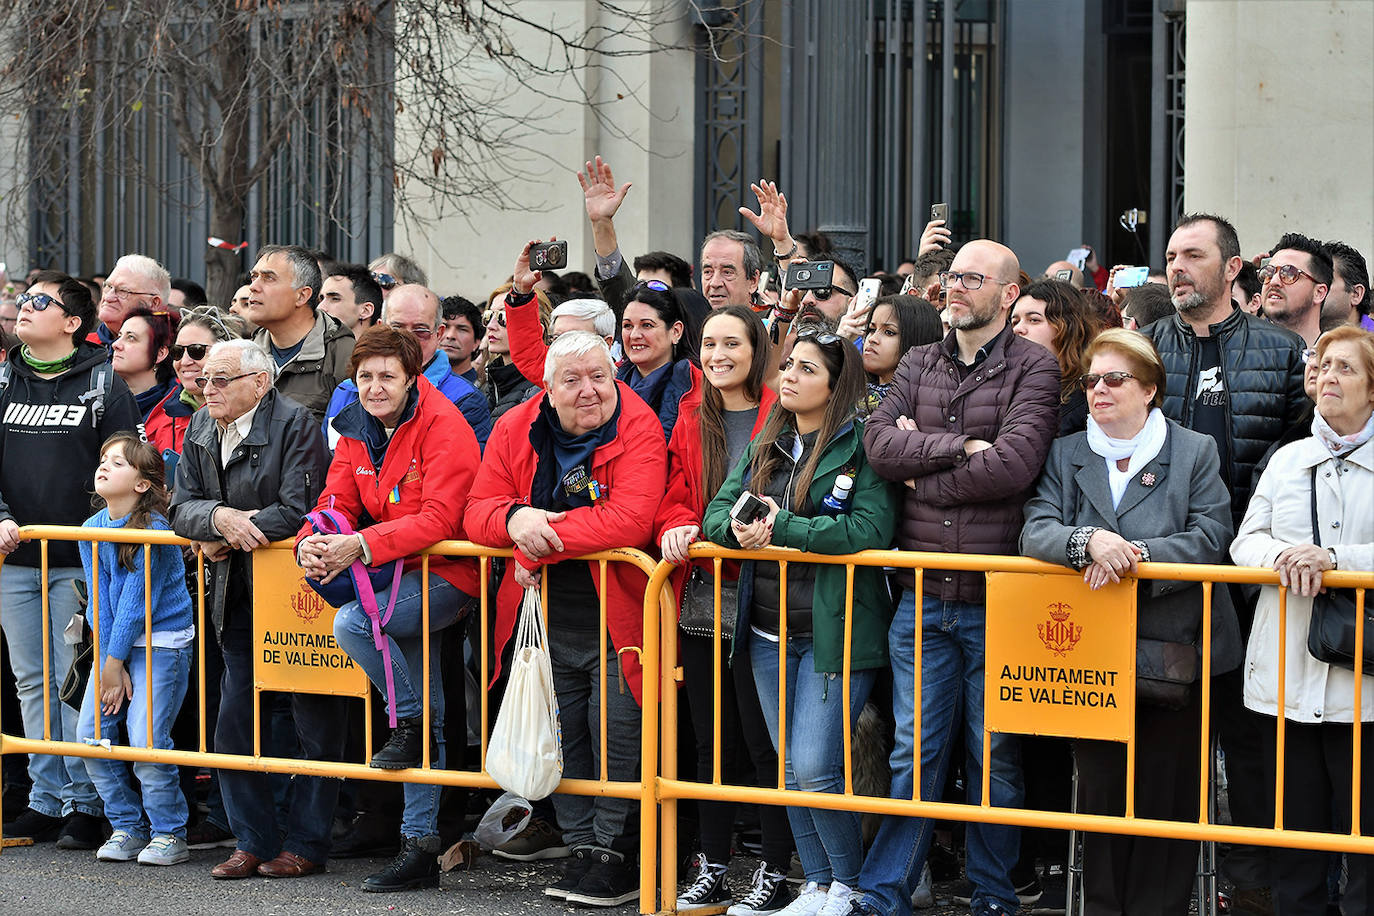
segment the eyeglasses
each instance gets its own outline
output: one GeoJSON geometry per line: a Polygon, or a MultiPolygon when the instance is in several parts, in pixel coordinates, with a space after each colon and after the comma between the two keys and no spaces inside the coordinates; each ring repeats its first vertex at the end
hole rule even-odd
{"type": "Polygon", "coordinates": [[[997,285],[1006,285],[1013,281],[1001,281],[989,278],[983,274],[975,272],[964,272],[944,271],[939,274],[941,288],[947,289],[960,282],[967,291],[977,291],[987,282],[991,282],[997,285]]]}
{"type": "Polygon", "coordinates": [[[395,324],[389,324],[394,330],[403,331],[408,331],[420,340],[427,340],[431,338],[435,332],[434,329],[425,326],[415,327],[407,327],[403,325],[395,324]]]}
{"type": "Polygon", "coordinates": [[[144,292],[136,291],[114,286],[107,282],[102,285],[103,295],[112,296],[121,301],[125,301],[132,297],[145,296],[154,296],[158,294],[151,292],[144,292]]]}
{"type": "Polygon", "coordinates": [[[818,301],[828,301],[836,292],[850,297],[854,297],[855,293],[840,287],[823,287],[811,291],[813,298],[818,301]]]}
{"type": "Polygon", "coordinates": [[[383,290],[390,290],[397,286],[399,282],[396,277],[390,274],[382,272],[373,272],[372,277],[383,290]]]}
{"type": "Polygon", "coordinates": [[[1307,365],[1313,365],[1317,355],[1317,350],[1314,348],[1306,348],[1301,351],[1300,356],[1303,363],[1307,365]]]}
{"type": "Polygon", "coordinates": [[[1263,283],[1268,283],[1277,274],[1282,286],[1294,285],[1300,277],[1304,277],[1316,283],[1320,282],[1311,274],[1293,265],[1281,265],[1277,266],[1270,264],[1259,269],[1258,274],[1263,283]]]}
{"type": "Polygon", "coordinates": [[[670,292],[670,286],[662,281],[653,279],[637,282],[631,291],[631,295],[643,289],[648,289],[660,292],[670,292]]]}
{"type": "Polygon", "coordinates": [[[63,311],[67,311],[63,302],[57,298],[41,293],[23,293],[16,297],[16,305],[21,310],[27,305],[33,312],[41,312],[54,305],[63,311]]]}
{"type": "Polygon", "coordinates": [[[219,376],[213,377],[198,377],[194,380],[196,385],[203,390],[211,386],[219,390],[223,390],[232,382],[247,377],[258,374],[255,372],[249,372],[230,377],[219,376]]]}
{"type": "Polygon", "coordinates": [[[175,361],[182,359],[183,355],[189,354],[192,359],[198,361],[203,360],[207,354],[211,345],[205,344],[193,344],[183,345],[175,344],[170,348],[171,358],[175,361]]]}
{"type": "Polygon", "coordinates": [[[809,342],[824,346],[832,345],[838,342],[844,341],[844,338],[832,333],[815,330],[806,330],[798,334],[796,338],[797,342],[809,342]]]}
{"type": "Polygon", "coordinates": [[[1116,389],[1124,384],[1126,380],[1136,378],[1132,373],[1123,371],[1114,371],[1102,374],[1091,373],[1082,375],[1079,380],[1080,385],[1086,392],[1095,388],[1099,382],[1104,382],[1108,388],[1116,389]]]}

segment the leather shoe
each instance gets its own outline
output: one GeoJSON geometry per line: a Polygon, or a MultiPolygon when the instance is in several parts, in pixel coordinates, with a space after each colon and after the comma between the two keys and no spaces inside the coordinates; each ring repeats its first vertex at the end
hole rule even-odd
{"type": "Polygon", "coordinates": [[[253,876],[262,862],[259,858],[240,849],[236,849],[228,860],[214,867],[211,871],[211,877],[215,879],[243,879],[253,876]]]}
{"type": "Polygon", "coordinates": [[[265,877],[278,878],[295,878],[326,871],[324,863],[313,863],[291,852],[283,850],[274,860],[263,862],[257,866],[257,873],[265,877]]]}

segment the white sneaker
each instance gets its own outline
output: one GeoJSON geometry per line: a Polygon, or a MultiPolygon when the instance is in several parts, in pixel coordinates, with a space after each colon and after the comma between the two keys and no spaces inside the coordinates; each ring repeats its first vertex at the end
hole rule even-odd
{"type": "Polygon", "coordinates": [[[156,835],[138,855],[138,863],[144,865],[168,866],[179,864],[188,861],[190,857],[188,846],[184,839],[170,835],[156,835]]]}
{"type": "Polygon", "coordinates": [[[133,861],[148,844],[147,838],[139,837],[125,830],[115,830],[108,839],[96,852],[96,857],[99,861],[116,862],[133,861]]]}
{"type": "Polygon", "coordinates": [[[828,900],[828,893],[826,889],[820,888],[816,882],[808,882],[801,891],[796,899],[786,907],[779,911],[778,916],[818,916],[828,900]]]}
{"type": "Polygon", "coordinates": [[[852,888],[836,880],[829,887],[824,904],[819,911],[818,916],[843,916],[849,912],[849,902],[855,893],[852,888]]]}

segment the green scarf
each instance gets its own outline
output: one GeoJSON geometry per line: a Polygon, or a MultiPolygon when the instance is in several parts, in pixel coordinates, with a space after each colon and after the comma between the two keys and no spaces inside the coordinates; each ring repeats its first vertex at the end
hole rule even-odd
{"type": "Polygon", "coordinates": [[[178,399],[188,406],[194,411],[199,410],[203,403],[203,399],[197,397],[187,389],[183,388],[178,399]]]}
{"type": "Polygon", "coordinates": [[[76,357],[75,349],[65,356],[55,360],[40,360],[33,356],[28,344],[22,344],[20,352],[20,356],[28,366],[36,372],[42,374],[55,374],[63,372],[70,368],[76,357]]]}

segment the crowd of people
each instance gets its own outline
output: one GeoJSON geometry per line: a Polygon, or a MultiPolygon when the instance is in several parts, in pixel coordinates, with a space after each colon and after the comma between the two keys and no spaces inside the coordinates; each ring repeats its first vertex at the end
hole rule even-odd
{"type": "MultiPolygon", "coordinates": [[[[522,594],[546,576],[551,658],[567,777],[638,779],[642,690],[642,571],[576,559],[607,548],[637,547],[675,563],[689,766],[734,785],[776,785],[780,748],[787,787],[840,794],[846,785],[845,725],[876,704],[887,723],[891,797],[940,800],[958,767],[968,802],[982,801],[985,594],[981,572],[879,569],[756,559],[721,566],[689,556],[693,542],[843,555],[871,548],[1034,557],[1077,570],[1094,590],[1138,574],[1139,562],[1234,563],[1277,569],[1281,585],[1211,590],[1210,683],[1201,683],[1203,587],[1146,579],[1138,588],[1136,816],[1197,820],[1202,698],[1209,691],[1235,824],[1273,827],[1277,717],[1284,717],[1284,826],[1348,834],[1354,797],[1365,833],[1374,819],[1374,779],[1351,771],[1353,722],[1367,748],[1374,737],[1374,677],[1354,709],[1356,672],[1310,655],[1306,628],[1326,570],[1374,570],[1374,339],[1366,261],[1352,247],[1289,232],[1252,264],[1226,218],[1194,213],[1173,227],[1159,281],[1118,289],[1118,268],[1057,262],[1033,279],[1010,248],[986,238],[955,245],[942,219],[927,225],[917,256],[894,271],[863,272],[820,233],[792,234],[784,193],[762,180],[741,215],[758,232],[712,231],[695,256],[621,253],[613,220],[628,191],[599,157],[578,173],[596,252],[593,275],[534,270],[529,242],[484,305],[434,292],[412,260],[394,253],[362,267],[293,245],[263,247],[234,300],[220,309],[144,254],[128,254],[93,282],[39,269],[18,286],[0,381],[0,585],[5,643],[26,735],[194,748],[200,710],[188,688],[202,643],[212,751],[253,754],[252,552],[291,537],[301,574],[336,607],[334,638],[377,688],[378,747],[362,748],[361,704],[309,693],[267,695],[261,712],[263,754],[394,768],[466,766],[480,576],[476,559],[418,556],[445,538],[514,550],[492,568],[492,709],[498,706],[522,594]],[[20,525],[169,528],[192,542],[187,550],[23,541],[20,525]],[[75,655],[62,633],[90,596],[98,652],[88,686],[58,693],[75,655]],[[829,285],[787,288],[789,265],[822,263],[829,285]],[[202,587],[211,633],[196,633],[190,606],[202,587]],[[728,669],[716,678],[716,632],[728,669]]],[[[33,755],[26,803],[3,832],[153,866],[185,863],[192,845],[233,848],[211,876],[297,878],[324,870],[330,856],[392,854],[365,891],[437,886],[438,855],[464,817],[468,796],[436,787],[219,770],[206,799],[176,766],[33,755]]],[[[707,800],[681,830],[692,846],[676,907],[751,916],[893,916],[921,901],[938,822],[889,816],[868,836],[859,813],[822,807],[759,808],[760,860],[747,887],[728,883],[739,805],[707,800]]],[[[578,906],[613,906],[638,898],[638,804],[622,798],[557,794],[496,854],[519,861],[566,857],[564,873],[544,892],[578,906]]],[[[1123,814],[1128,770],[1123,745],[991,735],[990,804],[1066,811],[1071,750],[1080,812],[1123,814]]],[[[1090,833],[1083,844],[1086,913],[1184,914],[1194,889],[1197,843],[1090,833]]],[[[966,896],[977,915],[1062,911],[1063,840],[997,823],[966,824],[966,896]]],[[[1235,846],[1223,865],[1230,888],[1271,898],[1279,914],[1370,912],[1370,856],[1346,855],[1334,888],[1327,853],[1235,846]]]]}

